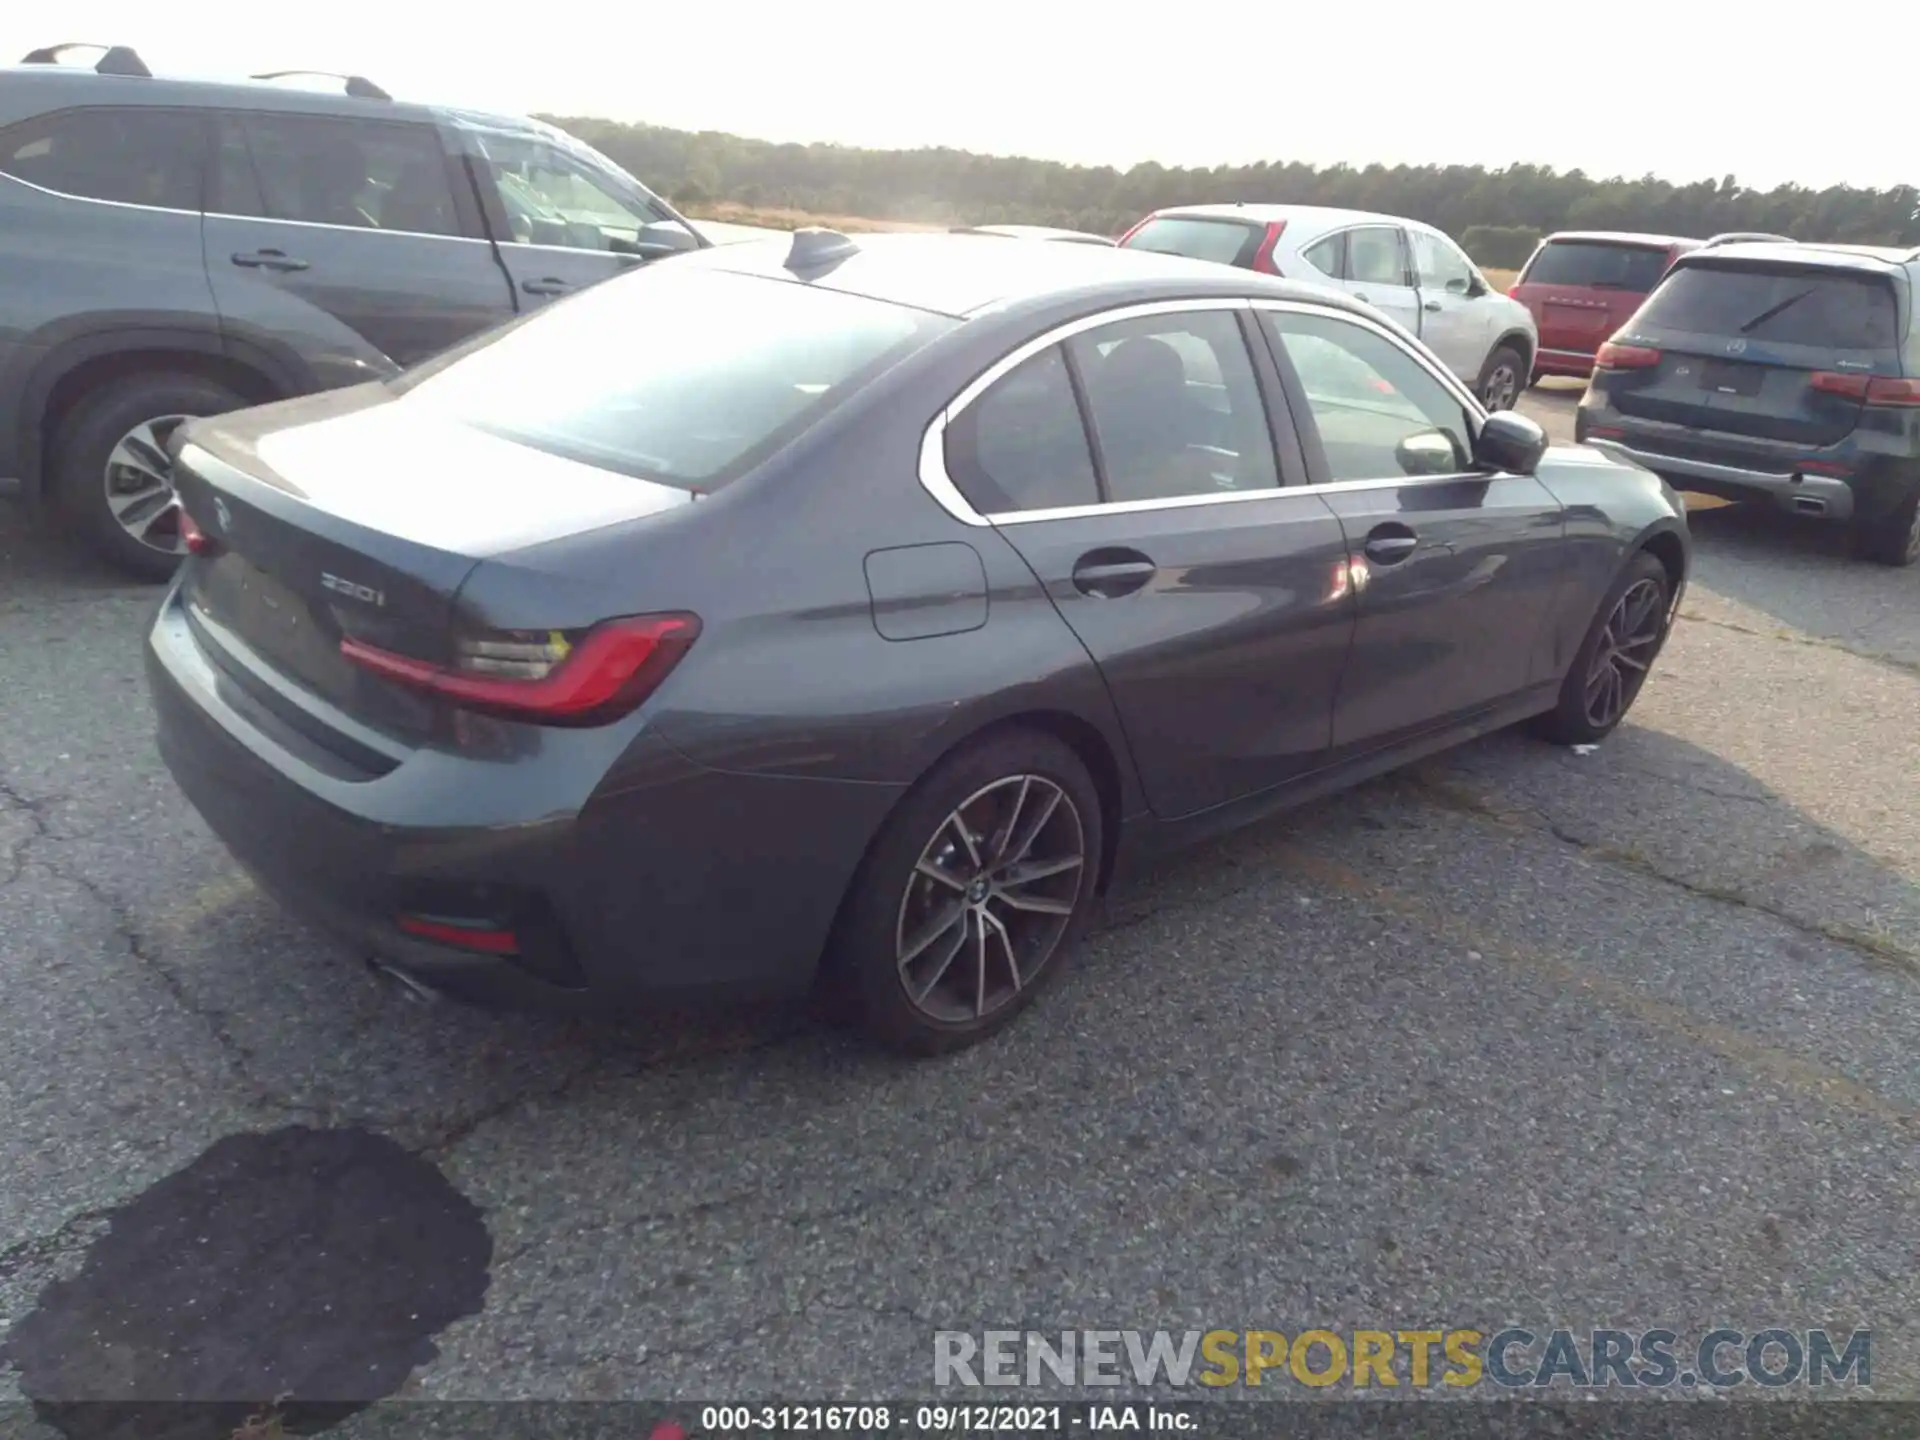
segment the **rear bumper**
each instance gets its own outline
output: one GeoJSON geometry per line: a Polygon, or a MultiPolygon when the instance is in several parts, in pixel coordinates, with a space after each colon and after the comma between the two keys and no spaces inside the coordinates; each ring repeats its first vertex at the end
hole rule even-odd
{"type": "Polygon", "coordinates": [[[1736,500],[1768,499],[1786,510],[1819,518],[1849,520],[1856,506],[1852,486],[1844,479],[1792,470],[1781,472],[1665,454],[1647,446],[1591,436],[1582,443],[1632,461],[1669,479],[1679,488],[1736,500]]]}
{"type": "Polygon", "coordinates": [[[1594,367],[1595,353],[1559,349],[1543,348],[1538,351],[1534,364],[1535,374],[1542,375],[1565,376],[1576,378],[1590,378],[1594,367]]]}
{"type": "Polygon", "coordinates": [[[275,743],[224,697],[232,683],[212,665],[180,611],[176,584],[148,632],[146,659],[160,754],[183,793],[233,855],[271,896],[362,951],[467,999],[598,1014],[610,1008],[798,994],[810,985],[841,898],[869,840],[898,795],[896,787],[739,776],[698,766],[664,740],[644,732],[626,741],[602,731],[552,733],[514,762],[470,758],[450,749],[425,748],[377,780],[348,781],[318,772],[275,743]],[[540,932],[578,969],[565,985],[539,977],[526,962],[415,939],[396,927],[401,911],[446,914],[469,894],[522,896],[552,922],[540,932]]]}

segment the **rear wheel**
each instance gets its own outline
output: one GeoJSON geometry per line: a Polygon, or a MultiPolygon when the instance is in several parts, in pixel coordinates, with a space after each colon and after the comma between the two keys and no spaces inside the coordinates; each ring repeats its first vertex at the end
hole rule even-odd
{"type": "Polygon", "coordinates": [[[185,549],[167,444],[185,420],[241,408],[249,402],[218,382],[192,375],[155,373],[129,376],[105,384],[84,397],[60,423],[51,448],[50,479],[57,508],[68,525],[107,561],[135,578],[157,583],[171,577],[185,549]]]}
{"type": "Polygon", "coordinates": [[[888,819],[855,880],[832,943],[831,962],[863,1030],[887,1047],[924,1056],[975,1044],[1008,1023],[1059,972],[1091,909],[1101,853],[1102,819],[1097,793],[1083,764],[1065,744],[1044,733],[1022,730],[996,735],[947,757],[915,787],[888,819]]]}
{"type": "Polygon", "coordinates": [[[1850,532],[1851,548],[1857,558],[1900,569],[1920,561],[1920,485],[1916,485],[1891,514],[1871,522],[1856,519],[1850,532]]]}
{"type": "Polygon", "coordinates": [[[1503,345],[1496,348],[1485,362],[1475,391],[1489,412],[1513,409],[1530,373],[1526,363],[1518,351],[1511,346],[1503,345]]]}
{"type": "Polygon", "coordinates": [[[1638,696],[1664,638],[1671,592],[1667,570],[1655,556],[1643,551],[1635,555],[1602,602],[1590,630],[1564,680],[1555,708],[1536,720],[1536,729],[1546,739],[1565,745],[1598,743],[1616,729],[1638,696]]]}

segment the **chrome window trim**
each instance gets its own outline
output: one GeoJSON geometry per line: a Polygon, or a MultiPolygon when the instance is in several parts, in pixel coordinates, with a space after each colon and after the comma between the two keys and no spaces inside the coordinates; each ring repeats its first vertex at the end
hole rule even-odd
{"type": "Polygon", "coordinates": [[[952,421],[1001,378],[1038,353],[1086,331],[1129,319],[1198,311],[1271,311],[1329,317],[1367,329],[1398,348],[1459,401],[1476,428],[1488,414],[1459,378],[1431,364],[1387,328],[1364,315],[1338,308],[1293,300],[1237,297],[1135,303],[1067,322],[1025,342],[996,361],[958,393],[928,424],[921,443],[918,469],[921,486],[953,518],[971,527],[997,527],[1109,515],[1141,513],[1308,495],[1326,495],[1379,489],[1444,484],[1488,478],[1487,471],[1470,470],[1443,475],[1388,477],[1269,488],[1240,492],[1178,496],[981,515],[970,505],[946,471],[944,457],[945,434],[952,421]]]}
{"type": "Polygon", "coordinates": [[[149,213],[176,215],[197,219],[205,218],[322,230],[361,235],[400,236],[475,245],[487,245],[492,243],[482,238],[365,226],[347,226],[330,223],[275,219],[271,217],[239,215],[215,209],[191,210],[101,199],[51,189],[0,170],[0,178],[50,197],[73,203],[149,213]]]}

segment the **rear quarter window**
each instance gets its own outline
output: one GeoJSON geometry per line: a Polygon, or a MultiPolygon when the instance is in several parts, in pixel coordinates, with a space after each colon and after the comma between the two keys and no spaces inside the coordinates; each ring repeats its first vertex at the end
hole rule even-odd
{"type": "Polygon", "coordinates": [[[1242,266],[1250,266],[1264,232],[1263,227],[1239,221],[1175,217],[1164,217],[1147,221],[1126,239],[1124,247],[1242,266]]]}
{"type": "Polygon", "coordinates": [[[1658,285],[1667,263],[1668,249],[1600,242],[1564,241],[1548,243],[1539,251],[1528,268],[1521,283],[1609,289],[1645,294],[1658,285]]]}
{"type": "Polygon", "coordinates": [[[1898,312],[1892,287],[1875,277],[1799,268],[1764,269],[1709,265],[1682,265],[1658,288],[1635,318],[1634,328],[1660,329],[1826,349],[1887,350],[1897,347],[1898,312]]]}

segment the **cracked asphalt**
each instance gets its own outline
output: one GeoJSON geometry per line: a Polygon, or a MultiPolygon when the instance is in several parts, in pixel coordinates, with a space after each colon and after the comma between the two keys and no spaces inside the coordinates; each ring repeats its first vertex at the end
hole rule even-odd
{"type": "MultiPolygon", "coordinates": [[[[114,1211],[227,1137],[294,1126],[368,1129],[431,1161],[482,1213],[493,1247],[484,1306],[447,1327],[402,1393],[441,1398],[895,1397],[929,1392],[934,1328],[1654,1327],[1873,1327],[1875,1392],[1920,1399],[1920,863],[1920,575],[1849,563],[1832,536],[1728,508],[1697,515],[1698,567],[1678,631],[1626,728],[1588,756],[1504,734],[1181,858],[1119,895],[1063,982],[1011,1032],[940,1063],[899,1063],[792,1016],[604,1026],[415,1004],[253,891],[176,793],[154,752],[138,647],[154,593],[114,582],[5,504],[0,531],[0,1328],[27,1315],[50,1282],[74,1275],[114,1211]]],[[[1526,406],[1566,436],[1572,396],[1535,392],[1526,406]]]]}

